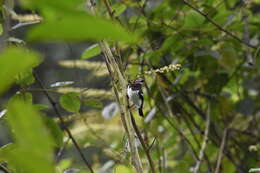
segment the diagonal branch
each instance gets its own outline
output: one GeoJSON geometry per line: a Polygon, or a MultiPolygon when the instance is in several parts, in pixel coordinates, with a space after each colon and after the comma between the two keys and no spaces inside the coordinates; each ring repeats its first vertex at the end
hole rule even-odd
{"type": "MultiPolygon", "coordinates": [[[[99,45],[105,57],[105,61],[106,63],[107,69],[110,75],[117,102],[118,102],[120,109],[120,113],[122,122],[126,133],[128,138],[130,148],[132,163],[137,173],[142,173],[143,171],[142,164],[139,155],[137,146],[134,142],[135,137],[134,134],[135,132],[131,123],[131,119],[130,114],[128,110],[128,107],[126,93],[127,82],[126,78],[124,74],[121,70],[121,67],[113,53],[108,44],[105,40],[99,42],[99,45]]],[[[89,5],[91,12],[95,15],[96,15],[95,0],[89,0],[89,5]]]]}
{"type": "Polygon", "coordinates": [[[203,140],[200,151],[199,152],[199,158],[196,163],[195,168],[194,166],[193,172],[196,173],[198,172],[203,158],[205,153],[206,146],[208,141],[208,137],[210,126],[210,114],[209,116],[210,111],[209,110],[207,114],[206,127],[204,133],[203,140]]]}
{"type": "Polygon", "coordinates": [[[90,171],[91,173],[95,173],[94,172],[90,164],[85,157],[79,145],[76,140],[73,136],[69,129],[65,126],[65,122],[61,114],[58,109],[57,104],[52,98],[47,91],[41,81],[36,74],[35,72],[34,74],[34,78],[35,76],[36,82],[37,82],[50,103],[51,103],[52,106],[61,123],[69,137],[72,141],[72,143],[73,143],[85,164],[90,171]]]}
{"type": "Polygon", "coordinates": [[[231,32],[227,30],[222,27],[212,19],[206,14],[195,7],[187,1],[186,0],[182,0],[184,4],[185,4],[192,9],[201,15],[208,21],[221,31],[225,33],[236,40],[245,45],[251,48],[256,49],[258,48],[245,41],[241,39],[235,35],[231,32]]]}
{"type": "Polygon", "coordinates": [[[225,146],[227,138],[228,129],[226,128],[225,127],[224,133],[223,135],[221,144],[220,149],[218,155],[217,163],[215,171],[215,173],[219,173],[219,171],[221,163],[223,156],[225,146]]]}

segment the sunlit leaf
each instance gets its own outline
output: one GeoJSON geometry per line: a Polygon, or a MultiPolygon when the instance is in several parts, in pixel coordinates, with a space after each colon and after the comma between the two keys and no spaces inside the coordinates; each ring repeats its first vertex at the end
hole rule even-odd
{"type": "Polygon", "coordinates": [[[204,21],[204,17],[196,12],[195,11],[191,11],[186,17],[185,15],[185,19],[183,28],[188,29],[197,28],[201,27],[204,21]]]}
{"type": "Polygon", "coordinates": [[[136,41],[136,36],[126,30],[117,24],[111,21],[92,16],[82,12],[68,12],[68,14],[61,15],[58,19],[48,20],[32,28],[28,34],[28,39],[32,41],[51,41],[49,40],[56,41],[75,41],[96,40],[104,40],[102,39],[115,40],[128,42],[132,42],[136,41]]]}
{"type": "Polygon", "coordinates": [[[115,172],[116,173],[134,173],[134,170],[131,168],[124,165],[118,165],[114,168],[115,172]]]}
{"type": "Polygon", "coordinates": [[[59,100],[60,103],[62,107],[66,110],[70,112],[78,112],[80,108],[81,103],[79,97],[79,95],[78,94],[74,92],[69,92],[71,93],[67,93],[62,95],[61,96],[59,100]]]}
{"type": "Polygon", "coordinates": [[[81,57],[81,59],[86,59],[99,55],[101,52],[101,50],[98,44],[95,44],[91,46],[86,49],[83,53],[81,57]]]}
{"type": "Polygon", "coordinates": [[[34,83],[35,80],[33,75],[32,73],[32,69],[31,69],[27,71],[19,74],[18,76],[17,74],[17,78],[16,83],[20,85],[29,85],[33,83],[34,83]]]}
{"type": "Polygon", "coordinates": [[[38,54],[34,52],[26,50],[27,49],[15,47],[10,47],[3,51],[0,55],[0,64],[1,68],[0,73],[0,93],[7,89],[15,80],[17,75],[27,71],[39,63],[40,59],[38,54]]]}
{"type": "Polygon", "coordinates": [[[13,152],[11,151],[15,150],[16,145],[13,143],[9,143],[0,147],[0,163],[5,161],[6,162],[7,160],[10,160],[10,158],[8,159],[8,153],[13,152]]]}
{"type": "Polygon", "coordinates": [[[19,100],[23,100],[21,101],[25,102],[29,104],[32,104],[33,100],[33,98],[32,94],[28,92],[25,92],[21,93],[20,92],[16,93],[13,97],[11,97],[10,101],[19,100]]]}
{"type": "Polygon", "coordinates": [[[48,105],[40,104],[34,104],[33,106],[38,110],[44,110],[49,109],[49,106],[48,105]]]}

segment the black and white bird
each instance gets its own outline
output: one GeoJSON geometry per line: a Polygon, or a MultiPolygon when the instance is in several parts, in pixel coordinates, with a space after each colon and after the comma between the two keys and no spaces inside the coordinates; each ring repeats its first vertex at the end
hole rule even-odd
{"type": "Polygon", "coordinates": [[[144,101],[142,89],[143,79],[138,79],[133,82],[128,84],[127,89],[127,95],[129,100],[135,105],[139,112],[139,115],[143,117],[144,116],[143,112],[142,108],[143,110],[143,105],[144,101]]]}

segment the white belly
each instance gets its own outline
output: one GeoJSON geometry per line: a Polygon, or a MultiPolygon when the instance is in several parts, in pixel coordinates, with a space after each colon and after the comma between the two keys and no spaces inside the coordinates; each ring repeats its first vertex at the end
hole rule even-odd
{"type": "Polygon", "coordinates": [[[133,104],[137,106],[137,108],[140,108],[142,103],[141,104],[141,99],[139,97],[139,91],[138,90],[134,91],[130,88],[128,86],[127,94],[129,98],[129,99],[133,104]]]}

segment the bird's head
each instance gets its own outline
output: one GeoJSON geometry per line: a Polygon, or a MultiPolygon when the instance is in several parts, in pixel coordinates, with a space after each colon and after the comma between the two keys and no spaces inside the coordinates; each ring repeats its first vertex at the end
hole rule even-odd
{"type": "Polygon", "coordinates": [[[145,81],[141,78],[138,79],[133,82],[133,84],[137,84],[142,85],[144,82],[145,81]]]}

